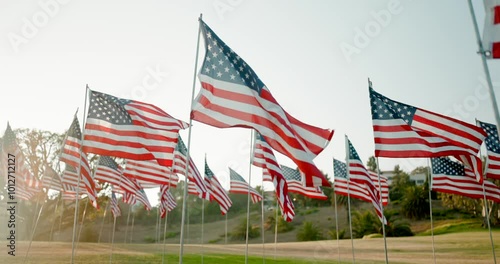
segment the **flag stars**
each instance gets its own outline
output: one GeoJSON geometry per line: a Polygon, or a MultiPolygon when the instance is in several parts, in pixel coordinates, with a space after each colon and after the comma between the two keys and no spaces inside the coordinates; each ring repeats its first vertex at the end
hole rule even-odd
{"type": "Polygon", "coordinates": [[[221,72],[217,72],[217,76],[220,77],[222,76],[222,73],[221,72]]]}

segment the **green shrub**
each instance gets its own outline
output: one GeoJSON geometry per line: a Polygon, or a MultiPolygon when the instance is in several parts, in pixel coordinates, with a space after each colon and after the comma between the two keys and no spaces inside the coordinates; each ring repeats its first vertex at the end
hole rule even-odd
{"type": "Polygon", "coordinates": [[[156,239],[150,236],[146,236],[143,240],[145,241],[143,242],[150,243],[156,243],[156,239]]]}
{"type": "MultiPolygon", "coordinates": [[[[245,240],[246,238],[246,234],[247,220],[245,217],[236,228],[231,233],[231,239],[236,240],[245,240]]],[[[260,236],[260,227],[258,226],[254,226],[250,225],[248,231],[248,237],[251,238],[255,238],[260,236]]]]}
{"type": "MultiPolygon", "coordinates": [[[[335,226],[334,228],[330,229],[328,232],[328,236],[332,239],[336,240],[337,238],[337,234],[335,226]]],[[[341,229],[340,231],[339,229],[339,233],[338,237],[339,239],[343,239],[346,231],[345,229],[341,229]]]]}
{"type": "Polygon", "coordinates": [[[305,221],[300,229],[297,234],[296,237],[298,241],[313,241],[320,240],[324,239],[323,235],[321,234],[320,229],[311,222],[305,221]]]}

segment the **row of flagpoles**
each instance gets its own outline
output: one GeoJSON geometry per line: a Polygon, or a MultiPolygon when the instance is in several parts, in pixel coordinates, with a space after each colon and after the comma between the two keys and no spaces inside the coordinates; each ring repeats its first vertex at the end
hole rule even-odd
{"type": "MultiPolygon", "coordinates": [[[[166,200],[164,210],[168,211],[168,190],[175,182],[176,173],[183,174],[193,186],[193,192],[203,199],[217,201],[221,206],[221,211],[224,215],[230,207],[216,178],[205,163],[205,176],[200,174],[190,156],[192,120],[220,128],[241,127],[255,129],[255,146],[250,154],[251,164],[263,168],[263,173],[273,182],[279,206],[285,220],[291,221],[294,215],[292,202],[287,193],[295,188],[307,195],[321,197],[320,187],[332,187],[327,179],[315,165],[313,159],[323,151],[333,136],[333,131],[309,125],[293,117],[280,106],[269,90],[247,63],[220,39],[201,18],[197,44],[201,35],[204,39],[205,55],[198,74],[198,48],[196,57],[189,124],[171,116],[158,107],[144,102],[124,99],[86,88],[85,113],[82,132],[76,115],[64,141],[60,159],[66,164],[61,183],[66,194],[74,194],[76,199],[72,240],[76,244],[78,200],[83,190],[94,207],[99,209],[95,179],[109,183],[128,201],[140,201],[150,208],[142,186],[162,186],[166,200]],[[298,166],[296,170],[279,165],[272,151],[275,150],[290,158],[298,166]],[[86,153],[92,153],[100,156],[96,170],[93,175],[86,153]],[[178,135],[179,130],[189,128],[187,148],[178,135]],[[160,168],[161,174],[155,174],[133,169],[134,164],[140,168],[160,168]],[[195,99],[194,93],[197,73],[202,87],[195,99]],[[121,168],[111,156],[126,160],[126,168],[121,168]]],[[[497,126],[479,121],[476,125],[393,100],[375,91],[369,81],[369,92],[375,144],[375,157],[393,158],[432,158],[431,162],[448,162],[446,176],[453,170],[458,175],[472,179],[485,188],[482,193],[485,199],[492,198],[487,190],[497,191],[484,179],[479,151],[485,138],[488,157],[486,178],[499,178],[496,172],[498,149],[494,143],[498,136],[498,127],[500,121],[486,61],[487,53],[479,36],[471,2],[469,1],[471,12],[476,28],[480,52],[490,88],[497,126]],[[434,161],[450,155],[460,162],[449,161],[434,161]]],[[[358,195],[373,203],[378,218],[384,223],[382,179],[378,170],[375,177],[365,168],[350,141],[346,136],[346,173],[348,197],[358,195]]],[[[15,142],[15,136],[8,125],[3,142],[3,153],[16,153],[19,163],[20,195],[27,195],[41,187],[39,180],[32,176],[23,162],[23,156],[15,142]]],[[[231,171],[231,186],[239,192],[248,194],[248,207],[251,200],[256,202],[263,198],[248,185],[243,184],[242,177],[231,171]]],[[[179,259],[181,264],[183,256],[188,185],[186,184],[183,197],[179,259]]],[[[491,4],[486,15],[493,20],[492,25],[498,29],[499,5],[494,6],[492,1],[484,1],[491,4]]],[[[440,177],[432,179],[431,187],[437,190],[449,191],[450,185],[440,185],[440,177]]],[[[488,51],[496,59],[498,39],[488,51]]],[[[335,172],[335,186],[340,189],[342,182],[335,172]]],[[[74,262],[75,250],[73,245],[71,262],[74,262]]],[[[245,260],[249,259],[247,246],[245,260]]],[[[388,263],[386,242],[385,255],[388,263]]],[[[117,214],[117,209],[110,209],[117,214]]]]}

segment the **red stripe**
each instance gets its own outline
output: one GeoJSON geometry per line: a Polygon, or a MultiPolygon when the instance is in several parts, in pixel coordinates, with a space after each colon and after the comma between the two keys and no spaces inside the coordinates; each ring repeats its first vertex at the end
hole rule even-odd
{"type": "Polygon", "coordinates": [[[494,6],[493,9],[493,14],[494,12],[493,18],[494,16],[493,23],[494,24],[500,24],[500,6],[494,6]]]}
{"type": "MultiPolygon", "coordinates": [[[[112,128],[100,125],[87,123],[85,126],[85,130],[93,130],[112,134],[117,136],[130,137],[137,137],[138,140],[143,139],[155,140],[168,142],[175,143],[177,142],[177,137],[174,138],[161,135],[159,131],[157,134],[148,133],[136,130],[132,131],[124,130],[120,130],[120,125],[114,125],[112,128]]],[[[88,135],[85,135],[85,139],[86,139],[88,135]]]]}
{"type": "Polygon", "coordinates": [[[492,58],[496,58],[496,59],[500,58],[500,42],[493,42],[492,45],[492,58]]]}

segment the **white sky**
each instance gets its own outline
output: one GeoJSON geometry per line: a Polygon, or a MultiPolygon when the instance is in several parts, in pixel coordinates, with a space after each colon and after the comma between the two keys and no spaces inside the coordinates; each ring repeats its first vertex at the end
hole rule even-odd
{"type": "MultiPolygon", "coordinates": [[[[332,158],[344,159],[344,134],[348,135],[364,163],[374,152],[373,134],[368,95],[367,78],[371,79],[375,90],[393,99],[428,110],[453,116],[473,124],[475,118],[493,123],[494,119],[480,58],[476,53],[477,45],[467,1],[411,1],[407,0],[347,1],[252,1],[244,0],[130,1],[60,0],[23,1],[17,0],[0,0],[0,129],[2,134],[8,120],[13,128],[37,128],[61,133],[69,127],[75,110],[79,108],[79,120],[83,119],[85,84],[95,90],[126,98],[153,103],[179,119],[189,121],[190,104],[199,16],[202,12],[204,21],[251,66],[286,110],[305,123],[336,130],[332,142],[315,160],[318,167],[333,177],[332,158]],[[370,33],[357,52],[347,58],[340,47],[348,45],[356,48],[354,41],[359,32],[370,33]],[[146,77],[153,86],[148,89],[142,85],[146,77]],[[380,22],[375,15],[391,14],[380,22]],[[50,3],[48,8],[39,3],[50,3]]],[[[211,167],[225,187],[229,188],[228,165],[248,178],[250,129],[217,129],[193,121],[191,150],[195,162],[202,172],[205,152],[211,167]]],[[[419,165],[426,165],[425,160],[379,159],[382,170],[392,170],[396,163],[408,171],[419,165]]],[[[500,62],[494,61],[488,64],[498,94],[500,62]]],[[[482,2],[475,0],[475,6],[479,24],[482,32],[484,13],[482,2]]],[[[261,169],[253,168],[252,185],[260,184],[261,169]]],[[[277,155],[280,163],[295,167],[289,158],[277,155]]],[[[200,42],[200,63],[204,55],[203,46],[200,42]]],[[[187,142],[187,130],[180,133],[187,142]]],[[[196,91],[201,86],[196,78],[196,91]]]]}

